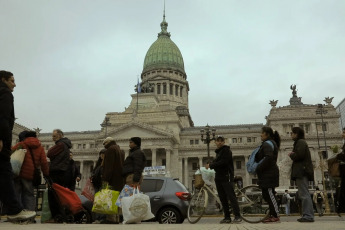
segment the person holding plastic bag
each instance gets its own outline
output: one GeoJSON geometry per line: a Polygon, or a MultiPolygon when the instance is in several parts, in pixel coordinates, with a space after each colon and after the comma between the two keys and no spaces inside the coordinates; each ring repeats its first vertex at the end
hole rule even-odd
{"type": "MultiPolygon", "coordinates": [[[[103,166],[102,178],[103,182],[108,183],[111,190],[114,190],[120,192],[124,185],[124,181],[122,177],[123,163],[123,156],[121,156],[122,152],[121,152],[120,148],[112,137],[107,137],[103,142],[103,144],[106,149],[104,157],[103,166]]],[[[106,223],[113,223],[117,224],[121,221],[118,213],[113,215],[107,215],[106,223]]]]}
{"type": "Polygon", "coordinates": [[[232,157],[232,153],[229,146],[225,145],[225,140],[223,136],[218,136],[215,141],[217,148],[215,151],[216,153],[216,158],[210,163],[206,165],[206,169],[210,168],[215,170],[216,174],[215,175],[215,181],[218,194],[223,207],[224,219],[219,222],[222,224],[230,224],[232,221],[230,217],[229,204],[229,200],[230,200],[234,213],[235,217],[233,221],[234,223],[238,223],[242,221],[242,219],[240,215],[240,211],[235,192],[233,186],[234,173],[234,169],[232,157]]]}

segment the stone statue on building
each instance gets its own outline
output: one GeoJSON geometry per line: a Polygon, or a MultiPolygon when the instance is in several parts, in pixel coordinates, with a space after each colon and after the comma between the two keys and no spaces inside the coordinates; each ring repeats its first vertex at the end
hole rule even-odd
{"type": "Polygon", "coordinates": [[[292,91],[292,93],[293,97],[297,97],[296,85],[291,85],[290,88],[292,91]]]}
{"type": "Polygon", "coordinates": [[[291,99],[290,97],[290,105],[303,105],[303,103],[301,101],[301,97],[297,97],[297,94],[296,85],[291,85],[290,88],[292,91],[292,95],[293,95],[291,99]]]}
{"type": "Polygon", "coordinates": [[[270,100],[269,104],[273,107],[277,107],[276,106],[278,102],[278,100],[270,100]]]}
{"type": "Polygon", "coordinates": [[[147,81],[145,82],[143,82],[139,83],[139,92],[138,91],[138,84],[137,84],[134,86],[135,90],[135,92],[141,93],[150,93],[154,92],[154,85],[156,84],[152,83],[151,83],[147,81]]]}
{"type": "Polygon", "coordinates": [[[325,97],[324,103],[325,102],[328,104],[326,105],[330,105],[331,104],[334,97],[329,98],[331,97],[325,97]]]}

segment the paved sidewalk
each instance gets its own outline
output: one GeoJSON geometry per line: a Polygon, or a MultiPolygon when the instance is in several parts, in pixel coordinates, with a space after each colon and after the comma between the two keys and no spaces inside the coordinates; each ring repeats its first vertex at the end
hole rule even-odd
{"type": "Polygon", "coordinates": [[[245,222],[238,224],[218,224],[220,218],[208,217],[203,218],[196,224],[189,224],[187,220],[182,224],[176,225],[163,225],[156,223],[148,222],[136,225],[112,225],[90,224],[39,224],[41,223],[33,224],[14,224],[6,222],[0,222],[0,229],[13,230],[47,230],[45,229],[54,230],[112,230],[116,229],[141,230],[176,230],[174,229],[183,230],[248,230],[268,230],[272,229],[285,230],[289,230],[293,229],[300,230],[326,230],[330,229],[335,230],[341,230],[345,229],[345,217],[330,216],[332,217],[323,218],[315,217],[315,223],[301,223],[297,222],[295,217],[281,217],[281,223],[265,224],[262,223],[258,224],[250,224],[245,222]]]}

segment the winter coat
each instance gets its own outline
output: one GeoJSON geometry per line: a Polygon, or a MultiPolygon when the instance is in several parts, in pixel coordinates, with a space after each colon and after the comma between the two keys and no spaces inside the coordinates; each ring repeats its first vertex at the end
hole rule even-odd
{"type": "Polygon", "coordinates": [[[0,80],[0,138],[3,142],[3,148],[0,153],[0,160],[5,159],[8,161],[10,160],[11,151],[12,139],[12,131],[14,124],[15,119],[14,110],[14,105],[13,103],[14,99],[12,93],[5,83],[0,80]]]}
{"type": "Polygon", "coordinates": [[[102,177],[102,181],[107,182],[108,182],[112,189],[116,191],[121,191],[124,186],[124,179],[122,176],[123,162],[124,164],[123,159],[121,155],[121,151],[118,145],[114,144],[112,144],[112,145],[108,147],[105,153],[104,157],[103,166],[102,177]]]}
{"type": "Polygon", "coordinates": [[[209,165],[210,168],[215,170],[216,174],[215,175],[215,180],[218,181],[233,181],[234,179],[234,168],[233,164],[232,153],[229,146],[225,145],[223,145],[223,146],[215,150],[216,154],[216,157],[209,165]]]}
{"type": "Polygon", "coordinates": [[[311,156],[308,145],[304,139],[299,139],[294,142],[293,151],[291,155],[290,153],[290,158],[293,160],[291,174],[291,180],[295,180],[298,178],[307,177],[309,181],[314,181],[314,172],[312,163],[311,158],[311,156]]]}
{"type": "Polygon", "coordinates": [[[146,158],[144,152],[139,148],[134,148],[130,150],[129,156],[125,159],[123,167],[122,175],[125,179],[129,174],[134,174],[133,179],[134,182],[139,182],[141,178],[143,170],[146,165],[146,158]]]}
{"type": "Polygon", "coordinates": [[[66,172],[68,169],[70,161],[70,149],[72,146],[71,141],[67,138],[62,138],[57,141],[56,141],[54,146],[48,150],[48,151],[47,155],[50,160],[50,172],[57,171],[62,171],[66,172]]]}
{"type": "Polygon", "coordinates": [[[76,179],[78,176],[81,180],[81,175],[79,167],[78,167],[73,159],[70,159],[69,166],[66,176],[68,179],[66,187],[70,189],[71,191],[75,191],[76,179]]]}
{"type": "Polygon", "coordinates": [[[274,140],[270,139],[274,146],[274,149],[268,142],[264,141],[261,146],[255,157],[255,162],[260,162],[263,158],[264,160],[257,166],[256,173],[257,171],[258,181],[258,185],[262,188],[274,188],[279,186],[279,169],[277,165],[278,152],[278,148],[277,145],[274,140]]]}
{"type": "Polygon", "coordinates": [[[12,151],[14,151],[21,148],[25,148],[27,151],[25,155],[24,159],[19,176],[22,178],[29,180],[33,180],[34,172],[34,165],[31,153],[29,152],[31,151],[34,157],[34,159],[36,167],[41,168],[41,170],[44,176],[48,176],[49,174],[49,168],[44,149],[41,145],[40,141],[37,138],[33,137],[28,137],[23,141],[18,143],[14,146],[12,147],[12,151]]]}
{"type": "Polygon", "coordinates": [[[345,178],[345,143],[342,148],[342,152],[338,154],[337,154],[336,158],[341,161],[340,166],[339,164],[340,176],[341,178],[345,178]]]}

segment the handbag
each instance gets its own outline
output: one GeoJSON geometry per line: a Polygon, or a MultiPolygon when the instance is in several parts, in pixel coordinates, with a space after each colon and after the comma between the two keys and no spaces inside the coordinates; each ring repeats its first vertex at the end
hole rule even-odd
{"type": "Polygon", "coordinates": [[[328,166],[328,171],[330,176],[333,177],[340,177],[340,170],[339,168],[340,162],[336,157],[332,157],[334,158],[331,158],[327,160],[328,166]]]}
{"type": "Polygon", "coordinates": [[[25,155],[27,151],[25,148],[21,148],[14,151],[11,156],[10,163],[11,161],[12,170],[15,176],[19,176],[21,169],[25,156],[25,155]]]}
{"type": "Polygon", "coordinates": [[[134,189],[133,194],[133,196],[125,197],[122,198],[121,203],[122,204],[123,222],[124,224],[137,223],[143,220],[148,220],[154,218],[154,216],[151,211],[150,200],[149,196],[144,194],[140,193],[139,189],[134,189]]]}
{"type": "Polygon", "coordinates": [[[110,214],[110,215],[119,213],[118,212],[118,208],[115,204],[120,192],[109,189],[107,184],[106,188],[101,190],[95,194],[94,199],[94,203],[92,208],[92,212],[94,212],[104,214],[110,214]]]}
{"type": "Polygon", "coordinates": [[[83,195],[89,200],[94,201],[95,191],[95,190],[90,178],[89,178],[86,183],[81,194],[82,195],[83,195]]]}
{"type": "Polygon", "coordinates": [[[36,167],[35,160],[34,162],[34,157],[32,152],[29,148],[29,151],[31,155],[34,166],[34,173],[32,182],[34,187],[36,187],[42,184],[42,179],[41,172],[40,168],[36,167]]]}

